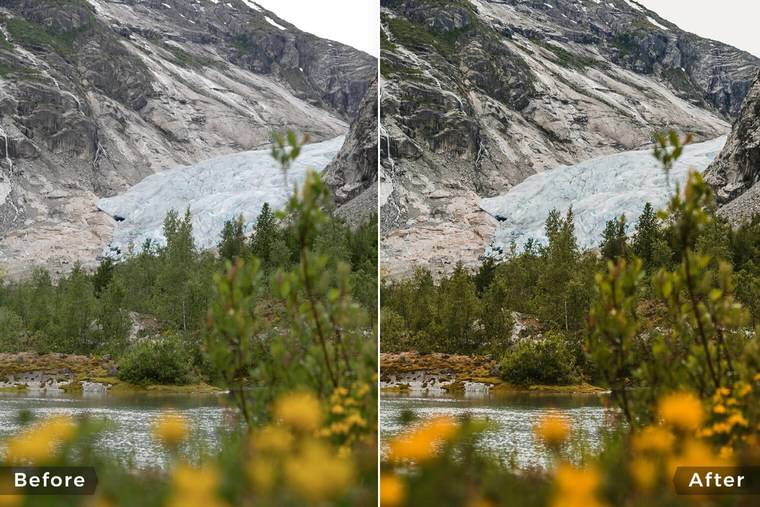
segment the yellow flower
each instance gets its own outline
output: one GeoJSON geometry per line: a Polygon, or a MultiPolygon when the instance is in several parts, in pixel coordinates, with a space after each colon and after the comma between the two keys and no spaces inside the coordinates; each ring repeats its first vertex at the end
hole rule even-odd
{"type": "Polygon", "coordinates": [[[760,381],[760,373],[758,373],[754,375],[753,380],[756,381],[760,381]]]}
{"type": "Polygon", "coordinates": [[[348,415],[345,419],[345,423],[351,426],[357,426],[363,428],[367,426],[367,421],[360,414],[356,412],[352,412],[352,413],[348,415]]]}
{"type": "Polygon", "coordinates": [[[658,411],[661,418],[668,424],[676,428],[683,430],[694,430],[698,428],[702,422],[703,418],[703,412],[700,400],[692,394],[687,392],[671,393],[663,397],[659,402],[658,411]]]}
{"type": "Polygon", "coordinates": [[[566,440],[569,434],[570,428],[567,419],[556,414],[547,414],[538,421],[534,427],[534,434],[547,445],[551,447],[558,446],[566,440]]]}
{"type": "Polygon", "coordinates": [[[187,420],[182,416],[178,414],[167,412],[158,418],[153,427],[153,433],[155,437],[168,447],[176,447],[188,436],[189,430],[189,426],[187,420]]]}
{"type": "Polygon", "coordinates": [[[331,413],[335,415],[341,415],[345,413],[345,410],[343,406],[338,404],[335,404],[331,409],[331,413]]]}
{"type": "Polygon", "coordinates": [[[739,425],[744,427],[748,427],[749,423],[746,418],[745,419],[741,413],[735,413],[728,417],[726,421],[729,426],[732,427],[735,425],[739,425]]]}
{"type": "Polygon", "coordinates": [[[640,489],[646,491],[647,491],[653,488],[657,480],[657,468],[655,463],[648,459],[640,458],[635,458],[630,465],[630,472],[635,482],[640,489]]]}
{"type": "Polygon", "coordinates": [[[214,468],[206,467],[197,468],[184,463],[176,466],[172,472],[172,495],[167,505],[169,507],[226,507],[227,504],[216,496],[220,483],[220,476],[214,468]]]}
{"type": "Polygon", "coordinates": [[[730,395],[731,390],[725,387],[721,387],[716,390],[716,394],[722,396],[726,396],[730,395]]]}
{"type": "Polygon", "coordinates": [[[305,432],[311,432],[318,429],[322,421],[322,411],[319,402],[312,394],[304,392],[294,392],[282,396],[275,403],[274,410],[274,414],[276,418],[294,429],[305,432]]]}
{"type": "Polygon", "coordinates": [[[50,442],[46,437],[23,433],[22,434],[9,438],[6,443],[6,459],[9,463],[16,464],[27,463],[36,464],[45,463],[51,459],[53,450],[50,442]]]}
{"type": "Polygon", "coordinates": [[[330,430],[331,434],[338,435],[347,434],[350,430],[350,426],[344,421],[339,422],[335,422],[330,425],[330,430]]]}
{"type": "Polygon", "coordinates": [[[368,394],[371,388],[368,383],[362,383],[356,390],[356,397],[361,398],[368,394]]]}
{"type": "Polygon", "coordinates": [[[746,396],[752,391],[752,387],[748,384],[741,383],[741,384],[738,390],[737,395],[741,398],[742,398],[746,396]]]}
{"type": "Polygon", "coordinates": [[[76,427],[71,418],[67,416],[57,416],[46,420],[40,425],[36,431],[37,434],[45,435],[51,440],[60,442],[69,441],[75,433],[76,427]]]}
{"type": "Polygon", "coordinates": [[[23,503],[24,497],[21,495],[0,495],[0,507],[15,507],[19,506],[23,503]]]}
{"type": "Polygon", "coordinates": [[[720,450],[719,454],[719,458],[728,460],[733,458],[734,454],[734,452],[732,448],[728,446],[723,446],[720,450]]]}
{"type": "Polygon", "coordinates": [[[737,400],[733,397],[726,400],[726,405],[730,406],[734,406],[737,405],[737,400]]]}
{"type": "Polygon", "coordinates": [[[723,422],[719,422],[721,423],[717,423],[713,424],[712,428],[712,432],[716,434],[726,433],[730,433],[731,427],[728,423],[723,422]]]}
{"type": "Polygon", "coordinates": [[[726,409],[724,405],[720,404],[713,406],[713,412],[716,414],[724,414],[726,413],[726,409]]]}
{"type": "Polygon", "coordinates": [[[287,482],[302,498],[314,502],[324,501],[346,492],[353,478],[353,468],[350,462],[335,455],[324,445],[316,441],[306,443],[298,454],[287,460],[284,467],[284,471],[287,482]]]}
{"type": "Polygon", "coordinates": [[[184,463],[176,466],[172,472],[172,483],[175,490],[181,492],[201,496],[206,496],[213,495],[218,487],[220,480],[219,475],[215,469],[208,467],[197,468],[184,463]]]}
{"type": "Polygon", "coordinates": [[[251,441],[251,446],[254,452],[258,452],[276,454],[283,454],[289,451],[293,442],[293,436],[286,430],[280,427],[269,425],[254,433],[253,437],[251,441]]]}
{"type": "Polygon", "coordinates": [[[56,447],[71,439],[77,428],[69,416],[56,416],[37,424],[10,438],[6,442],[6,460],[10,463],[18,464],[23,463],[38,464],[50,461],[53,457],[56,447]]]}
{"type": "Polygon", "coordinates": [[[389,474],[383,473],[380,478],[380,503],[381,507],[397,507],[403,504],[406,496],[406,490],[404,482],[393,474],[389,474]]]}
{"type": "Polygon", "coordinates": [[[602,505],[596,498],[597,491],[601,482],[601,477],[598,471],[594,468],[585,468],[581,469],[565,463],[563,463],[557,469],[555,473],[555,483],[557,490],[553,505],[557,507],[597,507],[602,505]]]}
{"type": "Polygon", "coordinates": [[[441,416],[430,420],[420,427],[405,433],[393,439],[389,445],[389,457],[396,461],[406,461],[421,462],[432,458],[435,454],[439,445],[453,437],[457,430],[457,424],[451,417],[441,416]]]}
{"type": "Polygon", "coordinates": [[[635,451],[640,452],[650,451],[660,453],[666,453],[670,451],[673,445],[675,438],[671,432],[664,428],[656,426],[649,426],[633,436],[632,442],[632,446],[635,451]]]}

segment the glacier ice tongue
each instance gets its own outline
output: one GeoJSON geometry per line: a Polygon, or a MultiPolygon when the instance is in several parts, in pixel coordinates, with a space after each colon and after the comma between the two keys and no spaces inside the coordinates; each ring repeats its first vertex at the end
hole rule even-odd
{"type": "Polygon", "coordinates": [[[147,238],[160,245],[166,244],[162,230],[164,218],[169,210],[176,210],[181,216],[188,207],[191,211],[194,237],[197,246],[203,249],[212,248],[218,243],[224,222],[242,214],[246,222],[246,230],[250,230],[264,204],[268,202],[274,210],[283,207],[293,190],[294,184],[301,183],[308,170],[322,171],[335,157],[344,142],[344,135],[327,141],[304,146],[299,157],[291,166],[286,177],[269,150],[250,151],[214,158],[189,166],[175,168],[148,176],[123,194],[98,200],[98,208],[118,220],[112,240],[104,254],[118,258],[131,244],[137,252],[147,238]]]}
{"type": "Polygon", "coordinates": [[[629,228],[633,228],[646,202],[650,202],[655,209],[661,209],[666,205],[677,184],[684,184],[690,169],[703,172],[719,153],[726,141],[724,136],[712,140],[687,146],[682,156],[674,165],[668,178],[650,150],[632,151],[590,159],[574,165],[560,167],[533,175],[511,189],[506,194],[481,200],[480,208],[500,221],[493,240],[485,255],[500,257],[502,252],[508,251],[513,241],[520,249],[529,238],[545,244],[544,223],[551,210],[556,209],[564,213],[572,205],[579,245],[591,249],[599,244],[607,221],[625,214],[629,228]]]}

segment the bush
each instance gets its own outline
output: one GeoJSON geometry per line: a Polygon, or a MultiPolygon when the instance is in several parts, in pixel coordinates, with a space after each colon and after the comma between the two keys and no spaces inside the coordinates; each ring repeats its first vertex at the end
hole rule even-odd
{"type": "Polygon", "coordinates": [[[5,307],[0,307],[0,352],[8,352],[12,353],[21,351],[24,345],[24,332],[22,319],[10,309],[5,307]]]}
{"type": "Polygon", "coordinates": [[[578,379],[575,356],[573,348],[565,336],[555,333],[548,333],[542,340],[532,340],[528,339],[520,342],[506,352],[501,361],[501,374],[503,379],[511,383],[520,385],[539,384],[550,384],[563,385],[576,383],[578,379]]]}
{"type": "Polygon", "coordinates": [[[118,375],[121,380],[135,384],[171,384],[178,385],[190,383],[190,367],[191,361],[186,353],[182,343],[177,337],[167,336],[154,340],[146,340],[132,347],[124,356],[118,364],[118,375]]]}

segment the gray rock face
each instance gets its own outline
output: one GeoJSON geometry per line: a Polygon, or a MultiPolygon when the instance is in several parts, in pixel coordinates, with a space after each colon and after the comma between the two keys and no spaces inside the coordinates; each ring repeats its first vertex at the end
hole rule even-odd
{"type": "Polygon", "coordinates": [[[112,234],[114,221],[95,207],[99,198],[116,195],[156,172],[238,152],[267,147],[273,130],[290,128],[310,135],[315,142],[342,136],[358,111],[376,72],[376,60],[352,48],[305,33],[249,0],[6,0],[0,4],[0,264],[13,276],[38,264],[60,272],[77,261],[93,264],[112,234]]]}
{"type": "Polygon", "coordinates": [[[377,211],[378,142],[377,129],[377,82],[376,79],[371,85],[356,117],[352,123],[344,143],[337,156],[324,171],[325,180],[332,190],[339,208],[338,212],[352,223],[357,223],[377,211]]]}
{"type": "Polygon", "coordinates": [[[460,0],[444,3],[433,0],[382,0],[381,117],[381,172],[379,177],[383,247],[381,258],[390,276],[405,276],[421,265],[438,272],[448,271],[459,261],[474,265],[490,241],[497,223],[477,206],[481,198],[498,196],[537,172],[617,152],[648,148],[653,131],[672,128],[693,133],[700,142],[727,134],[760,65],[760,59],[734,48],[689,34],[631,0],[562,0],[460,0]]]}
{"type": "Polygon", "coordinates": [[[720,211],[735,221],[751,217],[752,213],[760,213],[760,188],[757,184],[760,179],[760,74],[747,96],[724,149],[706,172],[706,180],[714,188],[718,202],[723,205],[720,211]]]}

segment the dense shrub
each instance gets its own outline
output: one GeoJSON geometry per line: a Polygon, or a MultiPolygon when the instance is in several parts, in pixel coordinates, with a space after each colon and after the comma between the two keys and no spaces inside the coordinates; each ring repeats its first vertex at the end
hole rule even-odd
{"type": "Polygon", "coordinates": [[[118,374],[120,379],[135,384],[187,384],[190,380],[190,367],[191,361],[180,339],[174,336],[167,336],[154,340],[145,340],[133,346],[123,357],[118,365],[118,374]]]}
{"type": "Polygon", "coordinates": [[[571,384],[578,381],[575,354],[569,340],[564,336],[558,333],[549,333],[542,339],[535,340],[527,339],[516,344],[506,352],[501,361],[501,375],[508,382],[519,385],[540,384],[571,384]]]}
{"type": "Polygon", "coordinates": [[[20,317],[7,307],[0,307],[0,352],[18,352],[23,346],[23,323],[20,317]]]}

